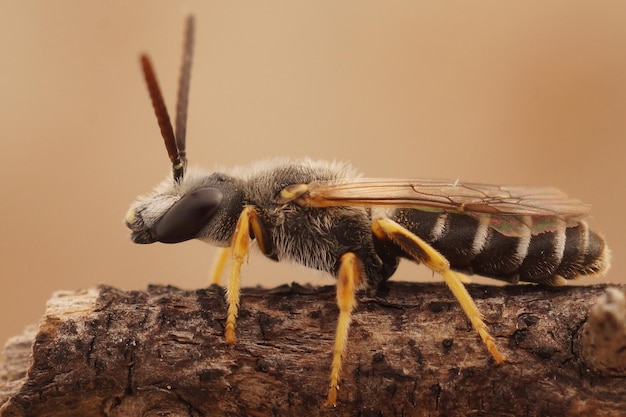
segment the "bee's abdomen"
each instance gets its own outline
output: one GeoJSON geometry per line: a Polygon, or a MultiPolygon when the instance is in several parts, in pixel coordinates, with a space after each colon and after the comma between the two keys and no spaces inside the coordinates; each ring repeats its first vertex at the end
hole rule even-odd
{"type": "Polygon", "coordinates": [[[507,236],[489,227],[488,217],[481,220],[462,214],[428,212],[412,209],[401,209],[394,212],[393,219],[427,242],[449,260],[452,269],[512,282],[520,281],[553,284],[557,284],[563,279],[572,279],[579,276],[600,274],[608,270],[608,250],[603,239],[595,233],[589,230],[586,223],[581,221],[572,226],[528,236],[507,236]]]}

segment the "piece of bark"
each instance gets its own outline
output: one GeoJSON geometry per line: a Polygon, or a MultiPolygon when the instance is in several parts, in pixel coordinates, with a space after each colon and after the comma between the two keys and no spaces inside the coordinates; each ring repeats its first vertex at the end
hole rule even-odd
{"type": "MultiPolygon", "coordinates": [[[[360,295],[349,338],[348,351],[344,364],[337,408],[324,409],[337,312],[334,287],[283,286],[272,290],[244,289],[237,330],[238,342],[233,347],[225,344],[223,334],[226,310],[222,289],[215,287],[194,291],[154,286],[143,292],[126,292],[105,286],[84,292],[58,293],[51,299],[34,340],[28,369],[20,372],[6,362],[0,386],[0,416],[10,416],[475,416],[626,416],[626,386],[623,373],[604,374],[583,358],[590,356],[589,349],[583,354],[583,328],[591,307],[607,286],[568,287],[516,286],[468,286],[507,362],[497,367],[448,290],[441,284],[390,283],[385,290],[360,295]]],[[[13,351],[6,360],[21,356],[13,351]]]]}
{"type": "Polygon", "coordinates": [[[624,291],[614,288],[609,288],[592,307],[583,331],[582,354],[585,361],[597,371],[605,375],[611,375],[622,376],[626,374],[626,296],[624,291]]]}

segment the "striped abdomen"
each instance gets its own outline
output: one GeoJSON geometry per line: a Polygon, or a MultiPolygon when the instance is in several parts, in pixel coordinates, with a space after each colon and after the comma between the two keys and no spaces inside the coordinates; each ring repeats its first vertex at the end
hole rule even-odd
{"type": "Polygon", "coordinates": [[[586,223],[581,221],[570,227],[563,226],[560,230],[543,232],[538,234],[518,237],[506,236],[488,226],[488,218],[479,220],[464,214],[429,212],[413,209],[397,209],[392,216],[394,220],[427,242],[449,260],[452,269],[473,274],[477,274],[514,283],[520,281],[557,285],[564,279],[572,279],[582,275],[600,274],[608,269],[608,250],[603,239],[595,233],[589,230],[586,223]]]}

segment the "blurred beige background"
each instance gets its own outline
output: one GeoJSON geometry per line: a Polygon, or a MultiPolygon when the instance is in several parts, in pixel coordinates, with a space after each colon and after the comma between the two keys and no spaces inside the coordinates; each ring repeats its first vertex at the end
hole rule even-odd
{"type": "MultiPolygon", "coordinates": [[[[128,289],[144,289],[148,283],[167,283],[186,288],[205,287],[214,250],[199,242],[170,245],[132,245],[122,221],[129,204],[168,174],[169,165],[139,69],[138,54],[145,50],[151,54],[171,109],[174,105],[184,15],[193,11],[197,18],[197,35],[191,94],[188,141],[191,163],[209,166],[247,164],[258,159],[281,155],[350,160],[371,176],[449,178],[507,184],[554,185],[593,205],[591,226],[605,235],[613,250],[614,265],[609,277],[581,282],[626,282],[626,182],[624,172],[626,145],[626,3],[622,1],[429,2],[397,1],[250,2],[140,1],[83,2],[77,1],[0,2],[0,99],[2,203],[0,207],[1,246],[0,341],[20,332],[26,324],[36,322],[53,290],[85,288],[103,283],[128,289]]],[[[273,286],[294,281],[331,284],[334,280],[254,256],[244,270],[243,284],[273,286]]],[[[426,269],[405,264],[395,279],[433,279],[426,269]]]]}

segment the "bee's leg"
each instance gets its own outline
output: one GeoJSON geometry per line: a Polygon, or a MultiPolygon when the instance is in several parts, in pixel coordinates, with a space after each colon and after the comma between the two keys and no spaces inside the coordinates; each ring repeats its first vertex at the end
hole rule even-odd
{"type": "Polygon", "coordinates": [[[376,238],[393,242],[409,255],[435,272],[440,273],[453,294],[459,302],[463,310],[475,329],[479,334],[497,364],[502,363],[505,359],[496,346],[493,337],[488,333],[487,328],[477,307],[458,276],[450,269],[449,261],[427,243],[391,219],[383,218],[374,220],[372,224],[372,230],[376,238]]]}
{"type": "Polygon", "coordinates": [[[330,378],[330,386],[325,406],[336,406],[337,400],[338,383],[346,348],[352,312],[356,304],[356,290],[361,286],[361,276],[359,262],[355,254],[351,252],[347,252],[341,256],[339,269],[337,275],[337,292],[336,296],[339,313],[335,338],[333,355],[330,378]]]}
{"type": "Polygon", "coordinates": [[[211,273],[211,285],[220,285],[221,280],[225,268],[229,258],[231,254],[231,247],[227,247],[225,248],[219,248],[219,251],[214,263],[211,273]]]}
{"type": "MultiPolygon", "coordinates": [[[[245,206],[239,217],[233,237],[231,246],[223,251],[218,262],[224,257],[224,252],[232,254],[232,260],[231,271],[228,282],[226,294],[228,308],[225,332],[226,343],[232,344],[236,342],[235,331],[235,327],[240,301],[240,273],[241,267],[248,254],[251,237],[255,237],[262,252],[269,256],[273,256],[273,248],[269,234],[263,227],[254,206],[245,206]]],[[[219,264],[215,269],[220,269],[219,264]]]]}
{"type": "Polygon", "coordinates": [[[226,296],[228,307],[227,317],[225,329],[225,338],[227,343],[231,344],[236,342],[235,331],[235,327],[240,301],[240,273],[241,267],[248,254],[250,238],[250,218],[252,213],[257,214],[252,206],[245,206],[239,217],[233,237],[231,247],[232,259],[231,272],[228,280],[226,296]]]}
{"type": "Polygon", "coordinates": [[[472,283],[472,279],[467,275],[456,271],[455,274],[458,278],[463,284],[470,284],[472,283]]]}

